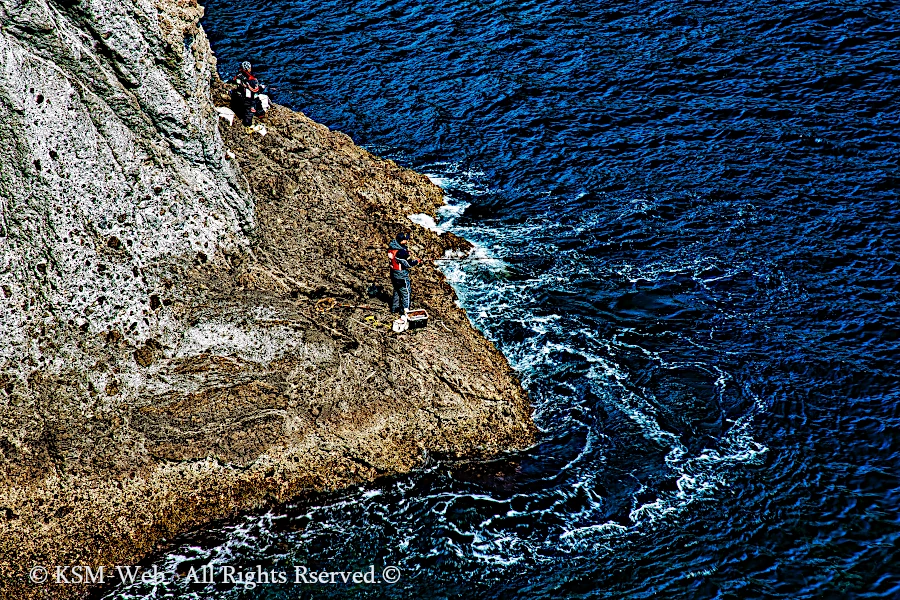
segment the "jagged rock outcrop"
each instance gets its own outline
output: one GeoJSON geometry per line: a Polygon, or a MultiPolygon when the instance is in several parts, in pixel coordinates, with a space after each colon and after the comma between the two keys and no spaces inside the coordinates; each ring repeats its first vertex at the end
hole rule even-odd
{"type": "Polygon", "coordinates": [[[287,499],[306,488],[331,489],[416,467],[427,453],[445,456],[485,456],[531,443],[535,434],[525,396],[503,356],[472,328],[439,271],[428,263],[415,275],[416,297],[432,314],[428,330],[397,335],[379,323],[390,322],[385,306],[364,294],[374,278],[385,283],[383,246],[401,225],[413,229],[421,254],[432,257],[468,244],[448,234],[440,236],[411,224],[404,215],[433,211],[441,202],[441,192],[424,177],[366,153],[343,135],[279,106],[269,113],[265,138],[217,121],[214,104],[226,100],[206,38],[197,24],[203,10],[192,0],[0,0],[0,341],[0,598],[69,597],[86,594],[84,586],[31,585],[26,575],[32,564],[131,564],[165,537],[233,512],[287,499]]]}

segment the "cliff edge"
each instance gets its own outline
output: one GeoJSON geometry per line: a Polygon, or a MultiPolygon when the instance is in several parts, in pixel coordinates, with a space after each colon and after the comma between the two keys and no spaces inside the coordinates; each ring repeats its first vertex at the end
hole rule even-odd
{"type": "Polygon", "coordinates": [[[406,214],[432,213],[442,202],[441,191],[423,176],[369,154],[344,136],[278,105],[269,112],[266,137],[218,121],[214,106],[227,100],[206,37],[197,23],[203,11],[194,0],[0,0],[0,340],[0,556],[0,598],[66,598],[87,595],[88,587],[30,583],[28,573],[33,565],[133,565],[162,539],[235,512],[287,500],[305,489],[331,489],[413,469],[427,456],[480,457],[532,444],[535,433],[526,396],[503,356],[472,327],[440,272],[429,261],[414,274],[414,300],[429,311],[432,324],[423,331],[394,334],[386,305],[366,297],[369,283],[387,284],[384,246],[401,226],[412,230],[420,255],[433,258],[469,244],[449,234],[439,236],[408,221],[406,214]]]}

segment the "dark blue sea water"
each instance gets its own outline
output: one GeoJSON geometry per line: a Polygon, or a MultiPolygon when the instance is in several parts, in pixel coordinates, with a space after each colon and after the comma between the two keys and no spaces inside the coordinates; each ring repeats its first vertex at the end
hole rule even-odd
{"type": "Polygon", "coordinates": [[[394,586],[132,586],[109,597],[246,598],[900,598],[900,351],[898,158],[900,154],[900,6],[894,2],[636,2],[424,0],[354,2],[279,0],[254,5],[208,0],[204,24],[226,77],[248,58],[279,101],[351,136],[359,144],[431,175],[446,191],[449,204],[439,225],[478,243],[477,260],[443,263],[474,323],[494,340],[525,380],[543,436],[538,446],[509,459],[459,469],[435,464],[411,475],[332,495],[320,495],[184,537],[172,551],[152,559],[160,568],[184,571],[189,564],[348,569],[397,565],[403,576],[394,586]]]}

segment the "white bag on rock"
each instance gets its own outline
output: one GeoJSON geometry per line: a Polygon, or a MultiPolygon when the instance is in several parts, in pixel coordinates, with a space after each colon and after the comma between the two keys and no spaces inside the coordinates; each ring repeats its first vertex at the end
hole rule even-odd
{"type": "Polygon", "coordinates": [[[236,115],[233,110],[227,107],[216,107],[215,109],[219,116],[221,118],[227,121],[231,126],[233,123],[233,121],[236,115]]]}
{"type": "Polygon", "coordinates": [[[402,332],[407,330],[409,326],[407,317],[404,315],[394,321],[392,326],[392,330],[397,333],[402,332]]]}

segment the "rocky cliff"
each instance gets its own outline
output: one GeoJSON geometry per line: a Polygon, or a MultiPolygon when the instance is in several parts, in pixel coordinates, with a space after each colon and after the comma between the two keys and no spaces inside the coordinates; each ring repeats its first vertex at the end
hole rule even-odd
{"type": "Polygon", "coordinates": [[[0,0],[0,341],[0,598],[82,596],[87,587],[30,584],[27,571],[34,565],[132,564],[164,538],[228,514],[285,500],[306,489],[331,489],[414,468],[429,454],[443,457],[486,456],[532,443],[535,434],[526,397],[502,355],[471,326],[439,271],[429,262],[415,275],[416,299],[432,316],[428,329],[400,334],[390,332],[386,305],[365,295],[373,279],[386,284],[384,246],[399,228],[410,228],[420,253],[431,258],[468,243],[450,235],[439,236],[413,225],[404,215],[433,212],[441,202],[441,191],[420,175],[366,153],[345,136],[279,106],[268,114],[266,137],[218,121],[213,105],[226,103],[206,37],[197,24],[203,10],[191,0],[0,0]]]}

